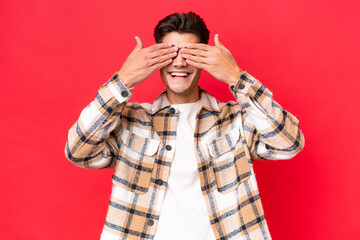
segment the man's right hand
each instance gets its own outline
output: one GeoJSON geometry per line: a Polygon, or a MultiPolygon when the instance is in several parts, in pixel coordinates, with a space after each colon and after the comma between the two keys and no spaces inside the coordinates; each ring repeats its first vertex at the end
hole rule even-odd
{"type": "Polygon", "coordinates": [[[124,83],[127,88],[133,87],[134,85],[143,81],[150,76],[153,72],[166,66],[171,63],[173,58],[177,55],[178,48],[174,46],[170,43],[163,43],[155,44],[147,48],[143,48],[142,42],[140,38],[136,36],[135,38],[137,43],[134,50],[130,54],[122,66],[118,73],[120,80],[124,83]]]}

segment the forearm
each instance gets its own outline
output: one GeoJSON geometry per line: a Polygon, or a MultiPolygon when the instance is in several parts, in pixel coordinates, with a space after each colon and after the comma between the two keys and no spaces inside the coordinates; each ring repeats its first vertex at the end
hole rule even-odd
{"type": "Polygon", "coordinates": [[[79,118],[69,130],[68,137],[65,149],[65,154],[68,159],[77,166],[89,168],[95,168],[112,167],[112,160],[119,147],[116,141],[116,137],[112,131],[120,124],[120,115],[127,101],[131,95],[130,91],[125,87],[119,79],[117,74],[116,74],[99,88],[98,92],[94,100],[82,110],[79,118]]]}
{"type": "Polygon", "coordinates": [[[253,155],[254,159],[287,159],[296,155],[304,147],[304,137],[299,127],[299,122],[297,118],[283,108],[273,100],[273,95],[262,83],[246,72],[244,72],[236,83],[230,86],[230,89],[241,106],[243,110],[243,123],[247,130],[248,144],[253,155]]]}

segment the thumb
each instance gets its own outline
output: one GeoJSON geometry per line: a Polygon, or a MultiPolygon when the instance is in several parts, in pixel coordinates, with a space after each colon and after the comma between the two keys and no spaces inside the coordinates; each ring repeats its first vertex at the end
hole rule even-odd
{"type": "Polygon", "coordinates": [[[220,42],[219,38],[219,35],[217,34],[216,33],[214,38],[215,46],[216,46],[220,48],[224,48],[222,49],[229,50],[220,42]]]}
{"type": "Polygon", "coordinates": [[[142,49],[143,48],[143,44],[141,40],[138,36],[135,36],[136,44],[135,49],[138,50],[142,49]]]}
{"type": "Polygon", "coordinates": [[[217,34],[215,34],[214,39],[215,45],[218,47],[223,47],[224,45],[220,42],[219,37],[219,35],[217,34]]]}

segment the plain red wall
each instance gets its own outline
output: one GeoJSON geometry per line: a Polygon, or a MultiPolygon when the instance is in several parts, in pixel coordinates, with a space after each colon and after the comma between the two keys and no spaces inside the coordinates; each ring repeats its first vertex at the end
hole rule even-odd
{"type": "MultiPolygon", "coordinates": [[[[79,168],[69,162],[63,154],[68,130],[77,119],[82,109],[94,98],[98,88],[118,70],[135,45],[134,35],[141,36],[146,47],[153,43],[152,32],[158,20],[171,13],[193,10],[204,18],[211,32],[211,45],[215,33],[220,33],[220,39],[231,51],[240,66],[262,82],[274,93],[274,99],[298,118],[306,140],[305,149],[290,161],[257,161],[254,166],[271,234],[275,240],[295,239],[355,239],[359,237],[360,194],[358,182],[359,172],[359,106],[355,104],[359,102],[360,58],[360,1],[305,0],[239,1],[132,1],[49,1],[16,1],[2,0],[0,4],[0,35],[1,137],[0,166],[1,196],[0,239],[99,239],[104,222],[110,194],[112,170],[92,170],[79,168]]],[[[135,87],[131,101],[152,101],[164,87],[157,72],[146,81],[135,87]]],[[[204,72],[200,81],[202,86],[222,101],[233,99],[226,86],[204,72]]]]}

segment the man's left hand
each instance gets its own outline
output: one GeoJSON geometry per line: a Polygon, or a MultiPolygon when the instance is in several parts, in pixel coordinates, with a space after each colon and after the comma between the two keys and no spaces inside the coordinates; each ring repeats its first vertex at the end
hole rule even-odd
{"type": "Polygon", "coordinates": [[[185,47],[180,50],[183,58],[185,58],[187,63],[192,66],[201,69],[208,71],[209,73],[217,79],[230,85],[235,84],[243,72],[238,65],[229,50],[221,43],[217,33],[214,38],[215,46],[211,46],[206,44],[198,43],[188,43],[185,47]]]}

